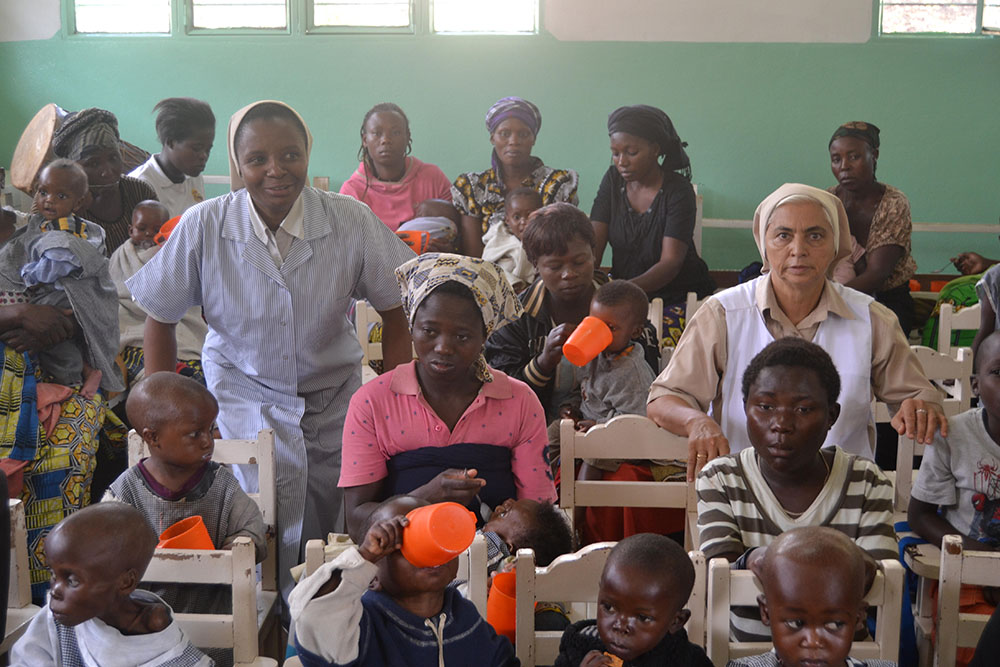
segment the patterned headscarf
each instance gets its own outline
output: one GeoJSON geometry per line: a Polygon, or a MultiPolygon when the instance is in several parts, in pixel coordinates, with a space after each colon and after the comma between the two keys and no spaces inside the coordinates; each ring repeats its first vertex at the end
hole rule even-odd
{"type": "Polygon", "coordinates": [[[753,223],[753,237],[758,246],[763,265],[760,273],[767,273],[770,268],[766,255],[766,229],[775,210],[786,202],[806,199],[814,202],[823,209],[833,231],[833,243],[837,253],[827,269],[828,278],[832,275],[833,268],[839,260],[851,254],[851,234],[846,211],[840,199],[835,195],[824,190],[806,185],[787,182],[763,200],[756,210],[753,223]]]}
{"type": "Polygon", "coordinates": [[[659,155],[664,156],[663,169],[683,173],[690,181],[690,161],[684,149],[688,144],[681,140],[668,115],[660,109],[647,105],[632,105],[618,108],[608,116],[608,131],[609,135],[619,132],[623,132],[643,139],[658,146],[660,151],[659,155]]]}
{"type": "Polygon", "coordinates": [[[313,138],[308,126],[296,110],[283,102],[275,100],[261,100],[243,107],[231,116],[228,128],[228,139],[227,143],[230,172],[231,191],[236,191],[244,187],[241,171],[236,156],[236,133],[244,117],[254,108],[263,104],[273,104],[287,108],[297,117],[306,133],[306,158],[308,162],[313,142],[313,138]]]}
{"type": "Polygon", "coordinates": [[[873,150],[878,150],[880,143],[880,131],[878,127],[873,124],[861,121],[853,121],[841,125],[833,134],[828,145],[828,147],[838,138],[846,136],[858,138],[870,145],[873,150]]]}
{"type": "Polygon", "coordinates": [[[120,149],[117,118],[112,112],[97,108],[88,108],[68,116],[53,137],[53,152],[58,156],[76,161],[81,159],[84,149],[91,147],[120,149]]]}
{"type": "MultiPolygon", "coordinates": [[[[499,328],[518,319],[523,313],[522,306],[500,268],[496,264],[482,259],[447,253],[427,253],[410,260],[396,269],[396,276],[400,286],[403,309],[412,332],[414,316],[422,302],[438,287],[447,282],[456,282],[468,288],[474,295],[485,325],[487,338],[499,328]]],[[[490,382],[494,379],[481,353],[475,364],[476,377],[482,382],[490,382]]]]}
{"type": "Polygon", "coordinates": [[[537,137],[542,121],[540,112],[536,105],[520,97],[505,97],[496,102],[488,111],[485,118],[487,130],[491,135],[502,122],[509,118],[515,118],[526,124],[537,137]]]}

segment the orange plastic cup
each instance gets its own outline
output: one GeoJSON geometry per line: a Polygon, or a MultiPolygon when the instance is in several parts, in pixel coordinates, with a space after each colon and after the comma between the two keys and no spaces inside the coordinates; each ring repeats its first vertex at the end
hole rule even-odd
{"type": "Polygon", "coordinates": [[[407,514],[409,524],[404,528],[401,551],[404,558],[417,567],[434,567],[448,563],[469,547],[474,539],[476,522],[475,515],[463,506],[454,502],[443,502],[416,508],[407,514]]]}
{"type": "Polygon", "coordinates": [[[203,520],[199,514],[181,520],[169,527],[161,533],[157,548],[184,549],[200,549],[211,550],[215,548],[203,520]]]}
{"type": "Polygon", "coordinates": [[[160,230],[154,238],[154,242],[158,245],[163,245],[167,240],[174,229],[180,220],[180,216],[176,216],[171,218],[161,226],[160,230]]]}
{"type": "Polygon", "coordinates": [[[487,603],[487,620],[497,633],[506,637],[513,643],[515,639],[516,615],[516,571],[500,572],[494,575],[487,603]]]}
{"type": "Polygon", "coordinates": [[[397,231],[396,233],[416,254],[421,254],[427,250],[430,238],[430,233],[426,231],[414,230],[409,230],[405,231],[397,231]]]}
{"type": "Polygon", "coordinates": [[[583,367],[595,358],[612,342],[612,334],[606,323],[594,316],[587,316],[579,324],[564,344],[562,349],[564,355],[570,362],[579,367],[583,367]]]}

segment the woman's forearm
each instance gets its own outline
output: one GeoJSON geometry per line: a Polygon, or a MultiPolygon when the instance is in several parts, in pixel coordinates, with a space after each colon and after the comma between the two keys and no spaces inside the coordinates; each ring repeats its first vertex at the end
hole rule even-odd
{"type": "Polygon", "coordinates": [[[711,419],[707,414],[691,406],[681,398],[667,395],[659,397],[647,404],[647,416],[659,426],[672,433],[682,436],[690,436],[691,424],[704,419],[711,419]]]}
{"type": "Polygon", "coordinates": [[[484,245],[482,239],[482,222],[479,218],[463,215],[461,219],[460,241],[462,254],[472,257],[481,257],[484,249],[484,245]]]}
{"type": "Polygon", "coordinates": [[[177,359],[176,336],[175,332],[176,324],[162,323],[147,315],[144,331],[143,347],[144,353],[144,373],[147,377],[157,371],[168,371],[172,372],[176,369],[177,359]]]}

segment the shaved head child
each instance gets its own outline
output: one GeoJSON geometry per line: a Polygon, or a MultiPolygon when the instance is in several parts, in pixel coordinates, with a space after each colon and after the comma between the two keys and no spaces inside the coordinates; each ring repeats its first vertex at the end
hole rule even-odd
{"type": "Polygon", "coordinates": [[[895,663],[881,660],[860,661],[849,656],[855,633],[864,627],[867,611],[865,593],[874,577],[876,565],[848,536],[831,528],[813,526],[793,529],[780,535],[767,547],[763,556],[754,562],[753,569],[761,583],[763,592],[758,598],[762,621],[771,628],[774,650],[766,654],[730,661],[730,667],[804,667],[816,665],[831,667],[894,667],[895,663]]]}
{"type": "Polygon", "coordinates": [[[123,655],[132,664],[179,667],[206,667],[212,664],[208,658],[192,646],[172,617],[171,609],[157,595],[136,588],[152,557],[158,539],[140,513],[132,507],[115,503],[89,506],[65,518],[46,537],[44,548],[48,565],[52,573],[49,602],[32,620],[27,630],[11,651],[11,665],[32,667],[124,664],[123,655]]]}
{"type": "MultiPolygon", "coordinates": [[[[265,528],[260,510],[242,489],[230,469],[211,460],[214,449],[214,427],[219,408],[216,399],[204,386],[192,379],[175,373],[158,371],[140,382],[131,390],[126,403],[128,419],[147,447],[149,456],[121,474],[110,486],[104,499],[121,501],[137,508],[158,535],[181,519],[201,515],[215,549],[229,549],[237,537],[248,537],[253,541],[258,562],[266,555],[265,528]]],[[[217,587],[185,584],[159,586],[156,590],[177,612],[226,613],[231,612],[231,598],[217,587]]],[[[231,650],[211,649],[208,653],[220,664],[231,664],[231,650]]]]}
{"type": "Polygon", "coordinates": [[[612,549],[601,575],[597,619],[580,621],[567,628],[562,638],[555,667],[618,667],[622,665],[655,665],[659,667],[691,666],[711,667],[712,663],[701,648],[689,642],[683,626],[691,615],[685,608],[694,584],[695,572],[689,557],[680,546],[665,536],[643,533],[625,538],[612,549]]]}

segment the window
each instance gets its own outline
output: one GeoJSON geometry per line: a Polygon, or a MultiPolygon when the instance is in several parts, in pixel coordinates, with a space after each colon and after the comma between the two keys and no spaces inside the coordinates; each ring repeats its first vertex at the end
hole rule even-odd
{"type": "Polygon", "coordinates": [[[432,4],[432,28],[434,32],[445,33],[497,33],[502,34],[533,33],[537,31],[538,0],[507,0],[503,4],[487,0],[429,0],[432,4]]]}
{"type": "MultiPolygon", "coordinates": [[[[247,28],[256,29],[284,29],[288,27],[286,0],[189,0],[191,11],[189,22],[190,28],[201,29],[247,28]]],[[[179,2],[184,0],[174,0],[179,2]]]]}
{"type": "Polygon", "coordinates": [[[881,33],[886,34],[927,33],[962,34],[980,34],[1000,31],[1000,0],[881,0],[881,33]]]}
{"type": "MultiPolygon", "coordinates": [[[[503,4],[491,0],[62,0],[68,6],[69,22],[74,33],[141,33],[182,34],[186,31],[202,33],[229,30],[248,32],[264,31],[300,35],[312,32],[341,32],[345,29],[363,32],[448,33],[532,34],[537,32],[539,0],[507,0],[503,4]]],[[[991,3],[999,0],[984,0],[991,3]]]]}
{"type": "Polygon", "coordinates": [[[76,33],[169,33],[171,25],[171,9],[170,0],[75,0],[74,29],[76,33]]]}
{"type": "Polygon", "coordinates": [[[351,27],[368,27],[409,28],[411,24],[410,0],[312,0],[313,12],[312,26],[351,27]]]}

